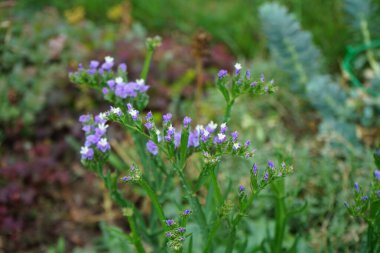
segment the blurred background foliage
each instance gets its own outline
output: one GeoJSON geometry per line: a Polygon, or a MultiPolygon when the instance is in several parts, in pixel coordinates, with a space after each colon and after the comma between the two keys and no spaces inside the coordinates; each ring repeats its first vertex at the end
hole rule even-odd
{"type": "MultiPolygon", "coordinates": [[[[179,115],[188,114],[199,117],[201,124],[210,119],[221,121],[223,113],[223,98],[211,88],[218,68],[231,69],[235,62],[239,61],[253,70],[251,75],[257,78],[263,72],[267,73],[266,78],[274,79],[281,89],[272,98],[242,99],[233,112],[234,128],[244,130],[248,134],[243,138],[252,139],[258,151],[256,160],[264,165],[263,154],[284,159],[283,149],[295,165],[296,173],[287,180],[289,205],[300,206],[307,203],[306,211],[297,216],[289,217],[286,237],[290,245],[298,238],[298,252],[358,252],[363,241],[364,222],[350,219],[342,203],[349,198],[354,179],[363,185],[373,169],[371,154],[379,135],[379,97],[380,77],[378,72],[379,56],[379,28],[380,0],[323,0],[319,1],[285,0],[272,1],[258,0],[214,1],[140,0],[65,0],[7,0],[0,3],[0,219],[0,249],[6,252],[44,251],[53,252],[122,252],[129,248],[116,224],[128,231],[128,226],[114,208],[97,180],[86,173],[80,166],[76,146],[81,135],[77,117],[84,112],[107,106],[98,95],[87,89],[80,90],[68,82],[67,73],[90,59],[100,60],[107,55],[114,55],[118,62],[127,62],[129,75],[136,79],[142,67],[144,54],[144,41],[147,36],[159,34],[163,39],[162,45],[155,54],[148,82],[152,85],[150,109],[161,112],[171,111],[179,115]],[[197,92],[197,86],[202,88],[201,98],[197,92]]],[[[258,201],[256,208],[250,215],[244,231],[254,237],[247,248],[252,250],[264,240],[266,231],[273,231],[274,210],[267,198],[258,201]]],[[[243,180],[235,168],[252,166],[238,161],[226,161],[219,180],[231,177],[236,181],[243,180]]],[[[115,127],[115,137],[122,141],[121,146],[112,146],[123,156],[130,157],[129,151],[119,151],[133,142],[115,127]]],[[[129,196],[149,214],[149,203],[143,202],[136,192],[131,191],[129,196]]]]}

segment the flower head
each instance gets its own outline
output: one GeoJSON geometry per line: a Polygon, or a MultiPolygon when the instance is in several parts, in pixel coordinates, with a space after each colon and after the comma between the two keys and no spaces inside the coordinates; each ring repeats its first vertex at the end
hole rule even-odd
{"type": "Polygon", "coordinates": [[[86,146],[82,146],[80,151],[81,157],[84,160],[92,160],[94,155],[94,153],[93,149],[86,146]]]}
{"type": "Polygon", "coordinates": [[[359,192],[360,190],[359,185],[356,181],[354,185],[356,191],[359,192]]]}
{"type": "Polygon", "coordinates": [[[272,169],[273,170],[275,166],[273,161],[272,160],[268,160],[268,167],[272,169]]]}
{"type": "Polygon", "coordinates": [[[101,138],[97,144],[97,148],[102,152],[105,152],[109,150],[110,149],[110,145],[107,140],[106,138],[101,138]]]}
{"type": "Polygon", "coordinates": [[[252,171],[253,175],[257,176],[257,168],[258,170],[256,163],[254,163],[252,167],[252,171]]]}
{"type": "Polygon", "coordinates": [[[191,214],[191,210],[187,209],[185,209],[183,213],[183,215],[190,215],[191,214]]]}
{"type": "Polygon", "coordinates": [[[163,115],[163,122],[165,123],[169,123],[167,122],[171,121],[172,117],[172,114],[170,113],[166,113],[168,114],[163,115]]]}
{"type": "Polygon", "coordinates": [[[192,120],[190,117],[186,116],[185,117],[183,120],[184,127],[188,127],[192,120]]]}
{"type": "Polygon", "coordinates": [[[246,70],[246,79],[250,79],[251,75],[249,70],[246,70]]]}
{"type": "Polygon", "coordinates": [[[218,78],[220,79],[224,77],[228,74],[227,70],[221,69],[218,73],[218,78]]]}
{"type": "Polygon", "coordinates": [[[257,81],[255,81],[251,83],[250,86],[253,88],[257,86],[257,81]]]}
{"type": "Polygon", "coordinates": [[[233,149],[236,150],[238,150],[241,146],[241,144],[239,143],[234,143],[233,145],[233,149]]]}
{"type": "Polygon", "coordinates": [[[235,73],[238,74],[240,73],[242,67],[240,63],[236,63],[234,66],[235,70],[235,73]]]}
{"type": "Polygon", "coordinates": [[[165,223],[169,226],[171,226],[175,224],[175,221],[172,219],[167,219],[169,220],[165,220],[165,223]]]}
{"type": "Polygon", "coordinates": [[[127,68],[127,65],[124,63],[120,63],[122,64],[119,64],[118,68],[123,72],[126,72],[127,68]]]}
{"type": "Polygon", "coordinates": [[[233,141],[236,141],[239,135],[240,134],[236,131],[235,131],[231,133],[231,135],[233,139],[233,141]]]}
{"type": "Polygon", "coordinates": [[[242,193],[245,189],[246,188],[242,185],[240,185],[239,188],[239,192],[242,193]]]}
{"type": "Polygon", "coordinates": [[[268,181],[269,177],[269,174],[267,170],[264,175],[264,181],[268,181]]]}
{"type": "Polygon", "coordinates": [[[225,124],[227,123],[222,123],[220,127],[220,131],[221,133],[225,133],[228,129],[227,125],[225,124]]]}
{"type": "Polygon", "coordinates": [[[158,153],[158,148],[156,144],[151,140],[150,140],[146,143],[146,147],[149,152],[153,155],[157,155],[158,153]]]}
{"type": "Polygon", "coordinates": [[[379,170],[375,170],[374,175],[376,179],[380,181],[380,171],[379,170]]]}

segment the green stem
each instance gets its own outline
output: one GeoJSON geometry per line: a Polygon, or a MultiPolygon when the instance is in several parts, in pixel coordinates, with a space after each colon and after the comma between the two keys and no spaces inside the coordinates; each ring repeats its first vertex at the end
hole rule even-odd
{"type": "Polygon", "coordinates": [[[149,48],[148,47],[147,52],[144,63],[143,69],[141,73],[141,78],[145,80],[146,80],[148,73],[149,69],[153,54],[154,50],[149,48]]]}
{"type": "Polygon", "coordinates": [[[234,220],[233,219],[232,226],[230,231],[229,240],[226,249],[226,253],[230,253],[233,251],[236,235],[237,228],[241,220],[245,215],[248,208],[252,205],[254,198],[257,195],[253,193],[252,193],[245,206],[241,207],[241,209],[234,220]]]}
{"type": "Polygon", "coordinates": [[[137,250],[137,252],[141,253],[145,253],[145,250],[138,235],[135,221],[134,221],[133,217],[127,216],[128,223],[129,223],[133,240],[135,246],[137,250]]]}
{"type": "MultiPolygon", "coordinates": [[[[376,62],[374,54],[370,47],[369,46],[366,52],[366,53],[369,64],[376,74],[379,74],[380,72],[380,68],[377,62],[376,62]]],[[[371,44],[371,40],[370,33],[368,29],[368,24],[366,20],[362,20],[361,23],[361,29],[365,45],[367,45],[367,46],[371,44]]]]}
{"type": "Polygon", "coordinates": [[[196,215],[197,215],[197,219],[196,219],[200,226],[203,236],[206,237],[208,233],[208,229],[206,217],[198,200],[196,196],[192,191],[190,186],[186,179],[184,174],[182,170],[184,168],[184,164],[183,166],[178,166],[176,169],[177,172],[183,188],[189,200],[191,205],[194,210],[196,215]]]}
{"type": "Polygon", "coordinates": [[[215,190],[217,203],[218,206],[221,205],[223,200],[221,199],[223,198],[222,195],[217,179],[216,173],[215,172],[216,168],[213,168],[211,174],[211,179],[214,190],[215,190]]]}
{"type": "Polygon", "coordinates": [[[284,239],[286,224],[287,217],[286,212],[286,207],[284,195],[284,180],[281,180],[277,183],[275,182],[271,184],[271,189],[275,192],[276,196],[275,215],[275,223],[276,221],[275,227],[274,250],[275,253],[279,253],[282,252],[282,244],[284,239]]]}
{"type": "Polygon", "coordinates": [[[158,198],[154,191],[153,190],[149,185],[143,177],[139,182],[140,186],[145,190],[152,202],[152,204],[156,210],[158,214],[162,227],[165,227],[165,221],[166,217],[165,216],[162,208],[160,202],[159,204],[158,198]]]}
{"type": "Polygon", "coordinates": [[[235,98],[231,99],[228,103],[227,101],[227,105],[224,117],[224,122],[228,122],[231,118],[231,114],[232,108],[234,104],[235,100],[235,98]]]}
{"type": "Polygon", "coordinates": [[[221,217],[218,217],[216,221],[214,222],[213,227],[212,227],[207,239],[206,244],[203,251],[201,252],[205,253],[209,252],[210,248],[212,244],[212,240],[214,237],[221,223],[221,217]]]}

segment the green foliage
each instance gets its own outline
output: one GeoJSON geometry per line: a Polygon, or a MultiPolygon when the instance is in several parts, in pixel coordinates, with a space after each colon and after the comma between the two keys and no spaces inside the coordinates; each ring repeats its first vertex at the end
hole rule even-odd
{"type": "Polygon", "coordinates": [[[314,44],[310,32],[303,31],[300,24],[297,20],[294,15],[288,13],[287,8],[275,3],[261,5],[259,12],[262,25],[262,29],[268,40],[268,45],[272,55],[283,70],[287,72],[291,78],[291,89],[300,92],[304,92],[304,86],[312,76],[319,72],[321,68],[320,57],[319,58],[320,53],[314,44]]]}

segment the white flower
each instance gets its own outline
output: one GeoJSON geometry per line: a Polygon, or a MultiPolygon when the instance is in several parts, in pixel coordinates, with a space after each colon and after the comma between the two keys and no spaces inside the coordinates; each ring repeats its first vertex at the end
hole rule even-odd
{"type": "Polygon", "coordinates": [[[175,130],[173,126],[172,127],[172,123],[168,128],[168,131],[172,132],[173,131],[174,133],[175,130]]]}
{"type": "Polygon", "coordinates": [[[81,149],[80,154],[84,155],[88,153],[89,151],[88,147],[86,146],[85,146],[81,147],[81,149]]]}
{"type": "Polygon", "coordinates": [[[127,112],[133,117],[137,117],[138,115],[138,111],[134,109],[132,109],[127,112]]]}
{"type": "Polygon", "coordinates": [[[234,143],[233,148],[236,150],[240,148],[241,147],[240,143],[234,143]]]}
{"type": "Polygon", "coordinates": [[[123,83],[123,81],[122,77],[117,77],[115,80],[116,83],[118,84],[123,83]]]}
{"type": "Polygon", "coordinates": [[[203,132],[203,136],[206,137],[208,137],[210,134],[208,130],[207,132],[206,128],[203,132]]]}
{"type": "Polygon", "coordinates": [[[116,107],[111,106],[110,110],[112,114],[113,113],[117,115],[120,115],[121,113],[121,109],[118,107],[114,108],[116,107]]]}
{"type": "Polygon", "coordinates": [[[108,127],[109,126],[104,123],[100,123],[102,124],[98,124],[98,128],[101,130],[106,130],[108,127]]]}
{"type": "Polygon", "coordinates": [[[226,128],[226,123],[222,123],[220,127],[222,129],[226,128]]]}
{"type": "Polygon", "coordinates": [[[222,133],[218,133],[218,137],[217,137],[219,141],[223,141],[226,137],[226,135],[222,133]]]}
{"type": "Polygon", "coordinates": [[[100,146],[106,146],[108,143],[106,138],[101,138],[98,143],[100,146]]]}
{"type": "Polygon", "coordinates": [[[198,134],[202,131],[204,130],[204,126],[202,125],[197,125],[196,128],[196,130],[198,134]]]}
{"type": "Polygon", "coordinates": [[[240,70],[242,67],[240,63],[236,63],[234,66],[236,70],[240,70]]]}
{"type": "Polygon", "coordinates": [[[213,130],[215,130],[216,129],[218,125],[212,121],[208,124],[208,127],[213,130]]]}
{"type": "Polygon", "coordinates": [[[144,85],[145,84],[145,80],[143,79],[137,79],[136,82],[138,85],[144,85]]]}
{"type": "Polygon", "coordinates": [[[106,120],[107,118],[107,114],[103,112],[101,114],[100,112],[98,116],[100,120],[106,120]]]}
{"type": "Polygon", "coordinates": [[[105,58],[105,62],[108,63],[113,63],[114,59],[113,57],[107,56],[105,58]]]}

